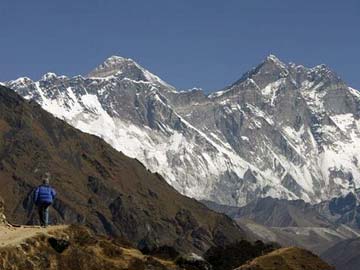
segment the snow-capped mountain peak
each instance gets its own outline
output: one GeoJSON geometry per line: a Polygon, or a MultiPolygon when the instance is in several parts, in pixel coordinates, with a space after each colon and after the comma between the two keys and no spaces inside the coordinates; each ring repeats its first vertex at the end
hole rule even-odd
{"type": "Polygon", "coordinates": [[[87,77],[97,77],[101,78],[105,77],[112,76],[118,73],[121,73],[131,66],[136,66],[135,62],[131,59],[126,58],[118,56],[112,56],[108,58],[103,62],[103,63],[98,66],[87,75],[87,77]]]}
{"type": "Polygon", "coordinates": [[[271,62],[275,64],[276,65],[280,66],[284,68],[286,68],[286,64],[281,61],[278,57],[272,54],[268,55],[264,61],[265,62],[271,62]]]}
{"type": "Polygon", "coordinates": [[[270,196],[289,199],[301,199],[311,202],[315,202],[345,193],[360,186],[360,93],[347,86],[328,67],[321,65],[312,68],[291,64],[285,64],[275,56],[271,55],[229,87],[207,96],[201,90],[183,91],[176,92],[173,88],[132,60],[116,56],[107,59],[86,77],[57,77],[48,75],[46,79],[35,82],[25,77],[5,84],[26,98],[35,100],[45,109],[81,130],[101,137],[115,148],[143,162],[150,170],[159,172],[177,189],[184,194],[200,199],[208,199],[227,204],[242,205],[257,197],[270,196]]]}
{"type": "Polygon", "coordinates": [[[108,58],[104,61],[104,65],[112,65],[125,62],[134,62],[133,60],[129,58],[126,58],[119,56],[114,55],[108,58]]]}
{"type": "Polygon", "coordinates": [[[51,72],[49,72],[45,73],[41,78],[41,81],[48,81],[54,79],[58,77],[55,73],[51,72]]]}
{"type": "Polygon", "coordinates": [[[261,63],[244,74],[242,76],[239,80],[234,83],[221,91],[225,93],[226,92],[231,92],[227,90],[234,89],[243,88],[244,84],[252,84],[256,88],[262,89],[263,88],[270,83],[275,81],[280,78],[289,76],[289,72],[288,65],[282,62],[279,58],[272,54],[268,55],[261,63]]]}
{"type": "Polygon", "coordinates": [[[331,80],[334,82],[341,82],[341,79],[335,71],[334,71],[326,65],[324,64],[320,64],[308,70],[308,74],[314,75],[312,76],[317,78],[321,80],[322,79],[331,80]]]}
{"type": "Polygon", "coordinates": [[[136,81],[141,81],[153,83],[153,84],[172,91],[175,91],[175,88],[164,81],[146,69],[141,66],[132,59],[114,55],[108,58],[101,64],[93,70],[86,76],[89,78],[105,78],[113,76],[120,79],[124,79],[124,78],[136,81]]]}
{"type": "Polygon", "coordinates": [[[33,82],[29,77],[19,77],[18,79],[11,81],[13,84],[20,85],[26,85],[33,82]]]}

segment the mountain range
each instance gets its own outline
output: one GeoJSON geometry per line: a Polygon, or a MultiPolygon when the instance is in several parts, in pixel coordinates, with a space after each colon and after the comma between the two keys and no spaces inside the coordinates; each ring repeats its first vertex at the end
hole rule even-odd
{"type": "Polygon", "coordinates": [[[356,248],[359,244],[360,235],[359,210],[360,201],[359,194],[348,193],[347,195],[338,197],[316,204],[311,204],[307,203],[302,200],[295,200],[291,201],[267,197],[254,200],[243,207],[238,207],[221,205],[208,201],[203,201],[209,208],[221,213],[225,213],[237,221],[240,226],[245,230],[248,235],[266,242],[276,242],[284,246],[296,246],[305,248],[319,255],[332,265],[335,265],[337,270],[358,269],[358,265],[359,249],[356,248]]]}
{"type": "Polygon", "coordinates": [[[360,169],[359,165],[360,151],[360,92],[346,85],[336,73],[323,64],[310,68],[291,63],[286,64],[271,54],[260,64],[246,73],[237,81],[221,90],[208,95],[199,89],[179,91],[132,60],[117,56],[112,56],[86,75],[70,77],[47,73],[38,82],[26,77],[2,83],[25,98],[37,102],[44,109],[82,131],[99,136],[116,149],[140,161],[151,171],[160,173],[169,184],[183,194],[198,199],[205,199],[228,205],[241,206],[257,198],[269,196],[284,199],[301,199],[307,202],[316,203],[356,190],[360,183],[360,169]]]}
{"type": "Polygon", "coordinates": [[[360,230],[360,193],[355,194],[350,192],[347,195],[333,198],[329,200],[316,204],[311,204],[301,200],[293,200],[291,201],[269,197],[256,199],[242,207],[237,207],[224,205],[220,205],[210,201],[203,201],[209,208],[221,213],[226,214],[234,219],[244,218],[249,219],[266,226],[275,227],[330,227],[333,225],[346,225],[356,230],[360,230]]]}

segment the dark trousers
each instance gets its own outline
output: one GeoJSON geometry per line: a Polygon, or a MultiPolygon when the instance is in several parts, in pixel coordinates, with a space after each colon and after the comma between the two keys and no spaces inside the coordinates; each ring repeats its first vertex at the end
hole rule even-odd
{"type": "Polygon", "coordinates": [[[38,206],[39,215],[40,223],[41,226],[47,226],[49,223],[49,209],[48,209],[51,204],[52,203],[46,202],[42,202],[44,203],[40,203],[38,206]]]}

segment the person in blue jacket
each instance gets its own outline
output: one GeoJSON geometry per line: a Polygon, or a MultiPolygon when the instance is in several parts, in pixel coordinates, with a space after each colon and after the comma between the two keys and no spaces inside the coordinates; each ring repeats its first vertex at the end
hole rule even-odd
{"type": "Polygon", "coordinates": [[[44,227],[48,226],[49,222],[49,207],[53,202],[56,196],[56,191],[49,185],[50,179],[50,175],[48,172],[43,179],[43,184],[37,187],[34,194],[34,201],[38,208],[39,213],[40,225],[44,227]]]}

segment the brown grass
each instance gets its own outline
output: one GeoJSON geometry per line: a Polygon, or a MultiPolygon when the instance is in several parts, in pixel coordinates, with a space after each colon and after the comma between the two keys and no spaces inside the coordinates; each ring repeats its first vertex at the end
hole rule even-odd
{"type": "Polygon", "coordinates": [[[288,248],[282,248],[274,251],[266,255],[256,258],[247,264],[237,269],[239,270],[336,270],[320,259],[320,258],[309,251],[295,247],[290,247],[288,248]]]}

